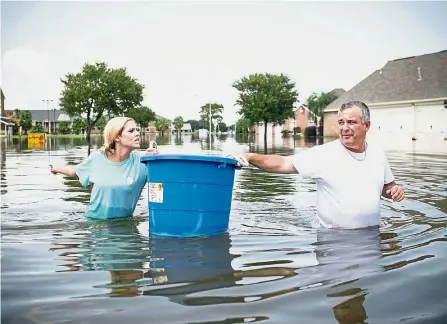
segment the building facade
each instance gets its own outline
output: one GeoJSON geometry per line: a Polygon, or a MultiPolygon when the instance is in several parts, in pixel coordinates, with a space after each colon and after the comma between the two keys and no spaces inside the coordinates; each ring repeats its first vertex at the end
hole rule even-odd
{"type": "Polygon", "coordinates": [[[337,116],[338,110],[342,103],[348,100],[361,100],[370,107],[371,121],[370,135],[383,137],[394,136],[416,139],[426,136],[432,136],[447,137],[447,50],[440,52],[393,60],[386,63],[384,67],[376,71],[326,107],[324,117],[324,136],[338,136],[337,116]]]}

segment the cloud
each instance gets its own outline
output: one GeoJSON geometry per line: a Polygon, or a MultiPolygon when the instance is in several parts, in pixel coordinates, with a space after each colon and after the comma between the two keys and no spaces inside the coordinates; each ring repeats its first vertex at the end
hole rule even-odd
{"type": "Polygon", "coordinates": [[[440,32],[446,25],[440,17],[435,25],[427,9],[423,15],[418,6],[405,3],[369,3],[237,2],[168,2],[70,2],[66,3],[38,2],[24,15],[21,9],[21,24],[14,24],[14,19],[6,27],[3,57],[2,85],[6,94],[8,108],[31,109],[43,109],[41,99],[57,99],[62,89],[61,79],[65,74],[79,72],[85,62],[104,61],[112,67],[126,67],[129,74],[145,85],[145,103],[159,114],[171,118],[180,115],[186,119],[197,118],[200,106],[208,101],[222,103],[225,107],[224,120],[231,124],[237,117],[235,103],[237,93],[230,84],[247,74],[260,72],[287,73],[296,84],[302,101],[313,91],[329,91],[337,87],[350,88],[391,59],[441,50],[446,43],[440,32]]]}

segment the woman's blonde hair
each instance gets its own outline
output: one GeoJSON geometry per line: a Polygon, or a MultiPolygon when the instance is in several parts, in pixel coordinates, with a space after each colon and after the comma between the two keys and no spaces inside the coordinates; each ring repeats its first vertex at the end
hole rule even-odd
{"type": "Polygon", "coordinates": [[[104,141],[103,145],[100,150],[105,153],[108,152],[112,153],[115,149],[116,144],[115,143],[116,138],[121,135],[125,124],[129,121],[135,121],[129,117],[116,117],[109,120],[104,129],[103,135],[104,141]]]}

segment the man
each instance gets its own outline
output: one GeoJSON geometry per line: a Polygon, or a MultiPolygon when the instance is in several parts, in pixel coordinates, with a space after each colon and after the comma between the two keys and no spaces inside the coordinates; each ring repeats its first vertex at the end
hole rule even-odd
{"type": "Polygon", "coordinates": [[[338,113],[339,139],[322,145],[313,147],[291,156],[287,157],[276,155],[264,155],[252,153],[245,153],[239,159],[239,165],[246,165],[251,164],[258,168],[268,172],[289,174],[298,173],[305,177],[313,178],[317,185],[317,211],[320,224],[325,227],[357,228],[371,226],[376,226],[380,224],[380,210],[381,196],[397,201],[404,200],[404,193],[401,187],[397,185],[384,152],[373,144],[366,141],[366,134],[370,127],[370,112],[366,104],[360,101],[348,101],[341,106],[338,113]]]}

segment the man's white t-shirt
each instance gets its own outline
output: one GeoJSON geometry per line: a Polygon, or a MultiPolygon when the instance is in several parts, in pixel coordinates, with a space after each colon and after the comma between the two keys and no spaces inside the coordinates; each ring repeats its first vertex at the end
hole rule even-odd
{"type": "Polygon", "coordinates": [[[392,182],[394,178],[384,151],[374,144],[369,142],[365,153],[359,155],[347,150],[339,140],[307,149],[292,156],[292,164],[302,176],[311,178],[317,183],[317,211],[320,224],[325,227],[355,228],[380,225],[380,214],[381,196],[384,184],[392,182]]]}

